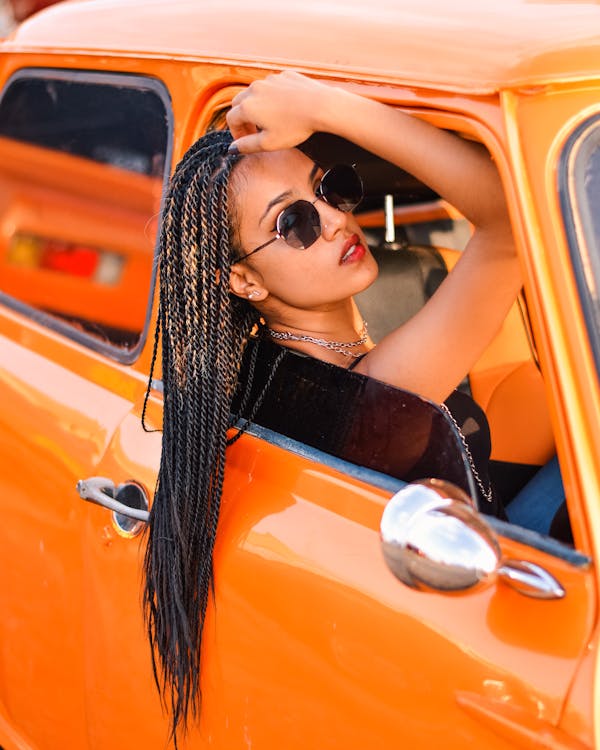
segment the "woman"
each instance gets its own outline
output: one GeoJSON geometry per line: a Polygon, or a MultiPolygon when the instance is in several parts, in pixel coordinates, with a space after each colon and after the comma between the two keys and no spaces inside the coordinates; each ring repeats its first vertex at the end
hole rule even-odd
{"type": "MultiPolygon", "coordinates": [[[[245,159],[245,210],[239,217],[239,237],[245,253],[272,237],[275,219],[290,197],[311,199],[313,186],[308,182],[313,164],[296,150],[280,152],[298,145],[316,131],[333,132],[399,166],[443,196],[474,224],[475,231],[455,270],[432,300],[410,321],[374,347],[366,341],[358,351],[370,351],[354,369],[360,372],[442,403],[470,369],[500,327],[522,284],[503,193],[497,171],[486,150],[381,104],[311,80],[291,72],[257,82],[236,97],[227,119],[234,139],[233,149],[253,156],[256,169],[245,159]],[[283,195],[257,227],[252,217],[276,196],[283,195]],[[264,177],[266,172],[274,175],[269,183],[264,177]]],[[[317,206],[321,218],[322,236],[308,252],[289,250],[281,240],[246,261],[232,266],[231,283],[233,294],[249,296],[270,327],[348,342],[360,338],[361,322],[349,295],[364,289],[376,277],[376,265],[367,252],[357,263],[339,264],[339,255],[346,241],[355,234],[365,243],[355,218],[318,201],[317,206]],[[308,302],[289,291],[312,288],[308,302]],[[329,300],[333,285],[339,283],[339,299],[329,300]]],[[[334,363],[345,364],[344,356],[295,341],[295,348],[334,363]]]]}
{"type": "Polygon", "coordinates": [[[199,671],[201,635],[213,577],[212,556],[218,521],[232,399],[239,387],[243,399],[249,383],[238,383],[239,366],[251,331],[261,324],[264,335],[284,346],[415,392],[441,404],[471,368],[499,328],[522,284],[498,172],[485,149],[384,105],[289,72],[259,80],[235,98],[227,119],[231,132],[210,133],[193,146],[176,169],[166,201],[161,233],[159,326],[162,334],[164,401],[163,452],[146,557],[146,605],[148,629],[162,691],[172,710],[173,731],[200,707],[199,671]],[[456,267],[421,312],[374,347],[351,296],[372,284],[378,270],[351,209],[359,198],[360,184],[348,168],[325,173],[296,147],[317,130],[337,134],[406,170],[450,201],[476,228],[456,267]]]}

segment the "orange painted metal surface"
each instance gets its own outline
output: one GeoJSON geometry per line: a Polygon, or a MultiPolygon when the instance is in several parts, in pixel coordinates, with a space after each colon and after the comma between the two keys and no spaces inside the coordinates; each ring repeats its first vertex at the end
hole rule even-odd
{"type": "Polygon", "coordinates": [[[432,87],[438,90],[492,93],[505,86],[535,85],[565,77],[580,79],[597,69],[597,33],[600,11],[595,3],[572,3],[567,0],[544,3],[510,0],[499,9],[463,0],[448,5],[440,0],[427,0],[416,5],[383,0],[365,11],[363,0],[333,0],[311,9],[299,1],[282,6],[277,0],[261,0],[250,5],[241,0],[228,0],[196,8],[192,2],[163,3],[153,0],[142,3],[117,0],[94,0],[73,5],[58,5],[26,22],[9,42],[7,49],[85,51],[101,56],[133,53],[138,57],[185,58],[268,69],[282,67],[292,67],[375,80],[389,80],[410,86],[432,87]]]}
{"type": "MultiPolygon", "coordinates": [[[[504,585],[455,598],[424,596],[401,587],[385,567],[379,548],[378,524],[388,494],[251,437],[244,437],[231,452],[216,555],[216,602],[210,613],[204,643],[204,709],[201,730],[191,736],[188,747],[254,745],[258,747],[363,747],[368,740],[390,748],[398,738],[426,747],[443,740],[446,747],[459,748],[472,741],[494,748],[512,748],[511,739],[496,735],[486,724],[468,718],[457,697],[463,692],[499,701],[550,727],[560,716],[561,700],[592,622],[577,615],[589,609],[593,575],[539,554],[534,558],[554,573],[569,590],[564,601],[551,603],[554,627],[547,628],[548,602],[526,600],[504,585]]],[[[104,510],[92,508],[85,529],[84,556],[92,576],[87,594],[88,645],[94,655],[86,677],[94,687],[86,713],[99,747],[126,747],[136,742],[151,747],[166,731],[151,681],[147,649],[139,622],[131,617],[117,627],[113,610],[130,611],[139,549],[109,529],[104,510]],[[128,712],[114,711],[114,695],[104,687],[118,683],[128,697],[128,712]]],[[[123,422],[99,473],[152,480],[144,467],[149,453],[158,459],[159,437],[143,435],[137,408],[123,422]]],[[[505,553],[532,559],[531,551],[508,542],[505,553]]],[[[160,416],[156,403],[150,422],[160,416]]]]}
{"type": "Polygon", "coordinates": [[[600,436],[600,395],[585,324],[578,300],[563,226],[560,218],[557,193],[557,159],[569,132],[585,115],[597,109],[598,86],[581,86],[571,89],[558,87],[546,92],[532,92],[522,99],[507,93],[505,97],[507,118],[511,122],[510,145],[514,155],[515,183],[520,191],[520,210],[532,251],[523,258],[527,271],[525,282],[533,312],[532,320],[548,388],[561,395],[550,401],[559,454],[569,469],[571,494],[582,499],[574,513],[579,544],[598,553],[597,535],[588,536],[589,524],[596,530],[600,521],[600,507],[588,499],[600,496],[600,458],[597,447],[600,436]],[[534,120],[541,118],[534,137],[530,126],[534,120]]]}
{"type": "MultiPolygon", "coordinates": [[[[25,24],[0,50],[0,85],[22,67],[128,72],[159,78],[168,88],[173,105],[175,162],[216,108],[226,103],[231,90],[284,62],[416,111],[444,127],[454,127],[484,141],[501,170],[522,258],[529,306],[544,379],[529,368],[531,353],[514,320],[478,372],[502,369],[494,381],[479,378],[491,415],[503,387],[517,394],[536,392],[540,421],[549,415],[563,470],[577,548],[591,557],[592,566],[578,567],[533,545],[501,537],[502,554],[539,563],[565,586],[567,597],[555,603],[526,598],[500,583],[458,596],[416,592],[403,587],[384,566],[378,539],[378,523],[389,493],[325,459],[311,461],[250,434],[231,448],[216,555],[216,600],[204,635],[203,720],[185,745],[191,748],[395,748],[404,743],[420,747],[533,747],[537,736],[553,748],[593,747],[596,730],[598,560],[600,556],[600,395],[573,280],[555,192],[556,159],[572,126],[598,101],[597,5],[508,3],[506,15],[490,17],[470,4],[427,3],[419,12],[383,2],[367,11],[362,3],[329,4],[315,8],[266,3],[270,21],[234,2],[221,10],[188,2],[158,3],[93,0],[56,7],[25,24]],[[556,79],[551,87],[520,89],[556,79]]],[[[152,495],[160,451],[160,432],[144,433],[139,422],[153,342],[130,367],[119,364],[45,328],[28,317],[0,305],[0,509],[3,520],[0,530],[0,744],[7,750],[164,748],[167,726],[153,683],[140,606],[140,563],[144,538],[125,539],[116,532],[107,510],[84,503],[75,493],[75,481],[94,475],[141,482],[152,495]]],[[[161,400],[155,393],[150,402],[149,425],[160,426],[161,400]]],[[[510,424],[501,435],[510,444],[510,424]]]]}

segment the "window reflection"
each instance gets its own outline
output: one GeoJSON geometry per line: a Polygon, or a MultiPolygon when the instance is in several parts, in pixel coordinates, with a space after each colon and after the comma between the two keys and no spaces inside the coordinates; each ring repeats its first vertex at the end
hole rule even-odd
{"type": "Polygon", "coordinates": [[[567,143],[561,162],[559,177],[559,187],[573,264],[597,367],[600,373],[600,116],[596,115],[585,122],[575,131],[567,143]]]}
{"type": "Polygon", "coordinates": [[[19,74],[8,86],[0,102],[0,290],[6,296],[46,314],[49,323],[97,347],[115,351],[117,358],[126,360],[138,345],[145,326],[153,268],[156,229],[170,138],[166,97],[159,85],[136,78],[93,75],[82,81],[82,73],[56,73],[57,78],[36,71],[19,74]]]}

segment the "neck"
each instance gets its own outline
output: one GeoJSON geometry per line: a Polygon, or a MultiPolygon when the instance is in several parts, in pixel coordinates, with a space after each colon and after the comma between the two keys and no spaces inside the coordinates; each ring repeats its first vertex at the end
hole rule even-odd
{"type": "Polygon", "coordinates": [[[367,352],[373,345],[367,334],[366,325],[354,303],[352,299],[348,304],[334,310],[322,311],[299,311],[295,314],[290,314],[275,316],[265,316],[269,335],[279,344],[300,351],[314,357],[340,365],[347,366],[359,356],[367,352]]]}
{"type": "Polygon", "coordinates": [[[350,298],[326,309],[300,309],[287,306],[277,306],[277,309],[262,311],[268,327],[274,330],[285,330],[302,335],[307,335],[338,340],[354,340],[359,337],[363,326],[363,320],[354,301],[350,298]]]}

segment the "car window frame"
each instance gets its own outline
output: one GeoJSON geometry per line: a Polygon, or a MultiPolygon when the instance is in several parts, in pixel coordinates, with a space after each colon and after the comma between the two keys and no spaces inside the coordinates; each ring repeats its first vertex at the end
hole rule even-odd
{"type": "MultiPolygon", "coordinates": [[[[577,160],[588,138],[596,136],[600,140],[600,112],[594,112],[577,125],[566,140],[559,159],[557,173],[557,188],[566,236],[568,248],[588,337],[596,368],[597,375],[600,380],[600,323],[590,292],[590,287],[586,279],[588,274],[586,258],[590,253],[588,240],[581,226],[581,216],[578,206],[578,191],[577,186],[572,178],[577,165],[577,160]]],[[[600,279],[595,280],[600,284],[600,279]]]]}
{"type": "MultiPolygon", "coordinates": [[[[22,79],[43,79],[82,83],[109,85],[147,90],[158,96],[164,107],[166,117],[167,139],[161,195],[158,217],[159,224],[164,210],[164,201],[171,173],[174,144],[174,119],[171,95],[167,86],[163,81],[155,77],[131,73],[111,71],[107,72],[93,70],[31,66],[18,69],[5,82],[0,93],[0,105],[12,85],[22,79]]],[[[136,345],[129,349],[120,348],[114,344],[100,340],[92,335],[77,329],[67,322],[53,316],[22,301],[0,289],[0,303],[13,310],[28,317],[35,323],[78,343],[121,364],[130,365],[137,361],[145,346],[149,333],[157,275],[157,256],[159,244],[159,237],[157,232],[152,259],[152,267],[143,327],[136,345]]]]}
{"type": "MultiPolygon", "coordinates": [[[[354,479],[369,483],[378,488],[393,492],[404,486],[406,482],[367,466],[346,460],[263,425],[252,421],[249,425],[242,419],[235,425],[238,429],[243,426],[247,434],[283,449],[335,469],[354,479]]],[[[498,535],[563,561],[575,568],[586,569],[591,563],[591,558],[581,551],[553,538],[483,513],[476,511],[494,530],[498,535]]],[[[209,103],[204,107],[200,121],[196,125],[193,132],[193,141],[213,129],[212,125],[230,109],[232,90],[234,94],[246,87],[239,84],[231,84],[217,92],[209,103]]],[[[160,377],[151,379],[151,388],[163,396],[163,383],[160,377]]],[[[530,335],[530,330],[528,326],[529,342],[534,362],[539,366],[535,344],[530,335]]],[[[529,315],[527,309],[520,305],[521,316],[529,323],[529,315]]],[[[492,153],[489,143],[482,138],[481,143],[492,153]]]]}

